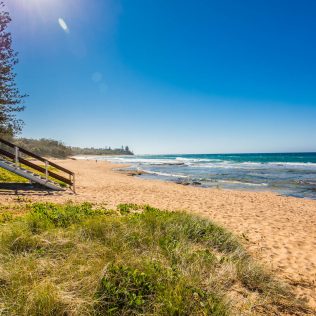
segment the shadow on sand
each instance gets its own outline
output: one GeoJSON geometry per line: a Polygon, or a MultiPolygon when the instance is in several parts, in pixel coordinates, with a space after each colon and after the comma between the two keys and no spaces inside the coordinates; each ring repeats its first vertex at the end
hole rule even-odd
{"type": "Polygon", "coordinates": [[[56,193],[57,192],[49,189],[48,189],[36,184],[26,183],[0,183],[0,195],[23,195],[30,196],[34,195],[39,196],[48,195],[52,195],[56,193]]]}

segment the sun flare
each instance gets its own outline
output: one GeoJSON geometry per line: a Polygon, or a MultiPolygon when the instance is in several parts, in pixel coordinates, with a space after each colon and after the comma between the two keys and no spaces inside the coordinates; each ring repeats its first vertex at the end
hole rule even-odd
{"type": "Polygon", "coordinates": [[[67,33],[69,33],[69,29],[67,24],[66,23],[63,18],[59,18],[58,21],[59,24],[62,29],[67,33]]]}
{"type": "Polygon", "coordinates": [[[14,5],[19,9],[23,11],[26,15],[35,20],[39,19],[45,21],[49,21],[58,17],[65,13],[66,6],[64,1],[60,0],[22,0],[16,1],[18,0],[13,0],[14,5]]]}
{"type": "Polygon", "coordinates": [[[20,12],[28,21],[28,26],[32,32],[40,27],[40,25],[46,24],[51,24],[61,28],[65,33],[70,33],[67,21],[64,17],[69,15],[69,5],[75,3],[71,1],[66,2],[63,0],[12,0],[9,7],[13,6],[12,7],[13,11],[20,12]]]}

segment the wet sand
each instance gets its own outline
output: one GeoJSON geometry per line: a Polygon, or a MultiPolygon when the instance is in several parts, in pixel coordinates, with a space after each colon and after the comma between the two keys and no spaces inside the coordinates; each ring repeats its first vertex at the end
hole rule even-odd
{"type": "Polygon", "coordinates": [[[70,200],[79,202],[84,201],[103,203],[110,207],[114,207],[118,204],[123,203],[149,204],[155,207],[172,210],[182,210],[202,215],[224,226],[239,236],[249,251],[257,258],[263,262],[277,274],[293,286],[298,296],[305,299],[311,307],[316,307],[316,201],[289,197],[282,197],[273,193],[251,192],[199,188],[151,180],[146,180],[120,173],[112,168],[122,168],[122,165],[114,165],[108,162],[100,161],[91,161],[66,159],[58,162],[63,166],[76,172],[77,194],[75,195],[70,192],[63,192],[49,193],[39,190],[22,190],[14,191],[4,185],[0,190],[0,200],[1,204],[15,203],[19,200],[64,202],[70,200]]]}

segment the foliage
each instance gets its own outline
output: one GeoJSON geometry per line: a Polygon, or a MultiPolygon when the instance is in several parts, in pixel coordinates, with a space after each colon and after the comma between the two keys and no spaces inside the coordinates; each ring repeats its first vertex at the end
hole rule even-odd
{"type": "Polygon", "coordinates": [[[0,133],[2,136],[7,135],[13,135],[20,132],[23,124],[21,120],[16,118],[16,113],[24,110],[24,106],[22,106],[22,101],[26,95],[21,94],[15,82],[16,74],[13,70],[18,62],[17,54],[12,47],[12,38],[11,33],[7,31],[8,26],[11,21],[9,13],[5,11],[3,2],[0,2],[0,133]]]}
{"type": "Polygon", "coordinates": [[[93,209],[92,204],[88,203],[79,204],[75,204],[69,203],[65,205],[59,205],[52,203],[34,203],[30,208],[30,210],[27,216],[27,222],[31,231],[36,232],[50,228],[57,227],[61,227],[66,228],[73,224],[79,223],[84,218],[88,216],[103,215],[107,212],[105,210],[93,209]]]}
{"type": "Polygon", "coordinates": [[[129,213],[137,211],[140,209],[140,208],[141,207],[136,204],[121,204],[117,205],[117,208],[119,212],[123,215],[129,214],[129,213]]]}
{"type": "Polygon", "coordinates": [[[98,301],[96,304],[96,309],[101,315],[108,312],[112,313],[120,311],[129,310],[135,313],[143,311],[144,305],[148,304],[152,295],[154,295],[157,286],[152,279],[152,275],[141,272],[139,270],[128,267],[115,265],[111,264],[107,269],[106,276],[103,276],[96,294],[98,301]]]}
{"type": "Polygon", "coordinates": [[[224,229],[208,221],[186,213],[162,211],[148,206],[137,206],[133,204],[121,204],[116,211],[93,205],[89,203],[77,204],[69,203],[60,205],[48,203],[27,204],[26,213],[23,217],[19,206],[19,216],[14,216],[0,224],[0,307],[3,315],[174,315],[301,315],[307,312],[304,306],[296,301],[286,286],[274,279],[272,275],[255,263],[235,237],[224,229]]]}
{"type": "Polygon", "coordinates": [[[10,141],[14,142],[15,144],[32,152],[38,155],[47,157],[62,158],[66,158],[73,155],[131,155],[133,154],[129,149],[127,145],[126,148],[114,149],[83,148],[67,146],[61,142],[56,140],[43,138],[39,139],[19,138],[13,139],[11,137],[10,141]]]}
{"type": "Polygon", "coordinates": [[[67,146],[66,146],[61,142],[56,140],[41,138],[43,139],[34,139],[22,138],[18,138],[13,141],[16,145],[17,145],[30,151],[38,155],[47,157],[64,158],[65,158],[72,155],[72,153],[71,149],[67,146]]]}
{"type": "Polygon", "coordinates": [[[129,148],[127,145],[124,149],[123,145],[122,148],[118,148],[112,149],[110,147],[106,148],[96,148],[90,147],[92,148],[87,148],[71,147],[71,148],[73,155],[133,155],[133,153],[129,148]]]}

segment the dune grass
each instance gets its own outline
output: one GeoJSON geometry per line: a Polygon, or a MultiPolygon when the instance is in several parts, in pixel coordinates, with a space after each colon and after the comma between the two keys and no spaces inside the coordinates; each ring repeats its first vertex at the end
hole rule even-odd
{"type": "Polygon", "coordinates": [[[250,257],[235,237],[224,229],[206,220],[185,213],[161,211],[152,207],[121,204],[114,211],[86,203],[78,205],[69,203],[63,205],[34,203],[26,206],[25,215],[21,216],[8,215],[8,210],[3,211],[0,229],[0,315],[7,315],[198,315],[300,315],[307,311],[295,299],[286,286],[276,280],[250,257]]]}

